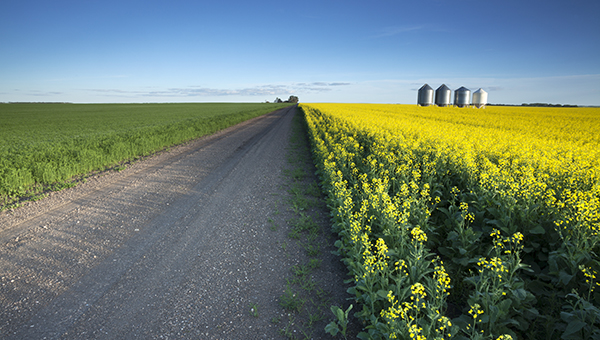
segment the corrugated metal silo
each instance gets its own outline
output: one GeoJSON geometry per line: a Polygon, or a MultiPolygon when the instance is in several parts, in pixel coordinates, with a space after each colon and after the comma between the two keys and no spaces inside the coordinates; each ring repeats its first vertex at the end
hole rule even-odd
{"type": "Polygon", "coordinates": [[[418,102],[417,104],[421,106],[428,106],[433,104],[433,100],[434,92],[432,88],[427,84],[424,84],[418,91],[418,102]]]}
{"type": "Polygon", "coordinates": [[[435,92],[435,104],[442,107],[447,106],[451,104],[451,90],[444,84],[442,84],[435,92]]]}
{"type": "Polygon", "coordinates": [[[480,108],[484,107],[487,103],[488,97],[488,93],[482,89],[481,88],[474,92],[473,91],[472,101],[472,105],[476,106],[474,107],[480,108]]]}
{"type": "Polygon", "coordinates": [[[460,107],[465,107],[469,106],[470,102],[470,98],[471,92],[470,90],[464,87],[460,87],[459,89],[455,90],[455,96],[454,105],[460,107]]]}

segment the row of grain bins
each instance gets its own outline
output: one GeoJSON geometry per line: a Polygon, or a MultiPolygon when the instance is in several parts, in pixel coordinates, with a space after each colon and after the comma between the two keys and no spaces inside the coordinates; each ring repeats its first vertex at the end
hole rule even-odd
{"type": "MultiPolygon", "coordinates": [[[[459,107],[467,107],[472,105],[478,108],[482,108],[487,104],[488,96],[487,92],[480,88],[477,91],[473,92],[472,101],[471,100],[471,91],[465,87],[461,87],[454,91],[454,101],[453,105],[459,107]]],[[[451,95],[452,91],[443,83],[435,92],[435,105],[443,107],[451,105],[451,95]]],[[[434,91],[427,83],[418,90],[418,105],[425,106],[433,105],[434,101],[434,91]]]]}

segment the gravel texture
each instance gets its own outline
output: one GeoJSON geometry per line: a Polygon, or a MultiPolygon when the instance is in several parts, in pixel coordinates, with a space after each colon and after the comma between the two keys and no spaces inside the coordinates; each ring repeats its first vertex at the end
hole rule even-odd
{"type": "MultiPolygon", "coordinates": [[[[299,242],[289,239],[288,232],[294,213],[288,208],[290,179],[283,172],[289,165],[289,143],[296,107],[292,106],[240,124],[215,134],[171,149],[129,166],[124,171],[99,174],[73,188],[51,194],[46,198],[0,214],[0,339],[276,339],[285,338],[282,329],[296,322],[306,322],[300,314],[296,319],[278,303],[290,278],[290,268],[307,259],[299,242]]],[[[330,253],[332,240],[324,233],[329,243],[321,253],[321,267],[310,274],[328,294],[329,304],[347,305],[344,281],[346,273],[338,258],[330,253]]],[[[331,338],[322,331],[331,316],[328,310],[308,335],[296,334],[297,338],[331,338]]],[[[328,230],[328,217],[321,206],[314,218],[328,230]]]]}

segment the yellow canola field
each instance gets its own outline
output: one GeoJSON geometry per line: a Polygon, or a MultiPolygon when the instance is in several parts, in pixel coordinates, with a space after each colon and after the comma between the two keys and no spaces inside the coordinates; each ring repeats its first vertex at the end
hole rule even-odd
{"type": "Polygon", "coordinates": [[[334,229],[341,235],[337,245],[354,279],[353,292],[361,309],[355,315],[368,324],[361,338],[395,338],[403,334],[415,338],[525,338],[552,333],[551,338],[591,337],[600,336],[600,315],[582,320],[560,312],[588,313],[585,306],[600,306],[599,282],[600,224],[600,108],[488,107],[484,109],[406,105],[317,103],[299,105],[305,114],[315,158],[332,211],[334,229]],[[451,320],[447,312],[446,298],[463,314],[451,320]]]}
{"type": "Polygon", "coordinates": [[[313,108],[350,123],[358,129],[381,135],[384,139],[407,144],[410,149],[433,149],[461,165],[472,183],[498,192],[503,195],[516,197],[528,200],[542,200],[551,208],[561,210],[563,217],[554,222],[559,225],[567,223],[585,224],[589,232],[597,236],[600,231],[600,112],[597,108],[488,107],[484,109],[405,105],[377,104],[308,104],[313,108]]]}

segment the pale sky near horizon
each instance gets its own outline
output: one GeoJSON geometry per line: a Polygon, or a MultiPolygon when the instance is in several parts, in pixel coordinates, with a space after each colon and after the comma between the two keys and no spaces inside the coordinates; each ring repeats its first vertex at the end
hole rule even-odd
{"type": "Polygon", "coordinates": [[[4,1],[0,6],[0,102],[34,101],[81,102],[262,102],[297,95],[302,102],[416,103],[417,89],[427,82],[434,90],[444,82],[453,90],[463,85],[473,91],[482,88],[488,92],[490,103],[517,104],[538,102],[600,106],[600,0],[551,1],[439,0],[402,1],[383,0],[363,1],[322,0],[316,1],[129,1],[125,0],[81,1],[4,1]]]}

